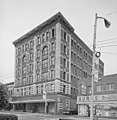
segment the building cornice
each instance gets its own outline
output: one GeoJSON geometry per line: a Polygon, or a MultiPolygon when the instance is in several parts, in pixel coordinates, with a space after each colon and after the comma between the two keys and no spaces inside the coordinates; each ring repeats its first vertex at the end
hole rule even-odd
{"type": "Polygon", "coordinates": [[[41,31],[45,28],[56,22],[62,22],[70,31],[74,32],[74,29],[70,24],[60,12],[59,12],[53,16],[52,17],[41,24],[27,33],[18,39],[13,42],[14,46],[15,45],[19,42],[27,38],[38,31],[41,31]]]}

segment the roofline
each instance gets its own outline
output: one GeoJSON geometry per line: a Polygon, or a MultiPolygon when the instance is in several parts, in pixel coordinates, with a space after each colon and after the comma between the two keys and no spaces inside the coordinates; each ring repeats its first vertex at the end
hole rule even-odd
{"type": "Polygon", "coordinates": [[[6,85],[10,85],[15,83],[13,82],[9,82],[11,83],[6,83],[6,85]]]}
{"type": "Polygon", "coordinates": [[[53,22],[60,21],[64,22],[66,25],[70,30],[70,31],[74,32],[74,28],[72,26],[65,18],[61,13],[62,12],[59,12],[53,16],[41,24],[30,31],[19,38],[12,43],[15,45],[20,41],[28,37],[32,34],[36,33],[37,31],[41,31],[42,30],[46,27],[53,23],[53,22]]]}

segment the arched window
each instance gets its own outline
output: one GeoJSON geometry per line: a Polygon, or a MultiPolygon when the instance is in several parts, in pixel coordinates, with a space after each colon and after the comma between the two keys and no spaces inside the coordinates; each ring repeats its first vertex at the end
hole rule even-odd
{"type": "Polygon", "coordinates": [[[46,46],[43,48],[42,55],[47,55],[48,53],[48,47],[46,46]]]}
{"type": "Polygon", "coordinates": [[[48,66],[48,48],[49,47],[45,46],[42,51],[42,68],[47,68],[48,66]]]}
{"type": "Polygon", "coordinates": [[[48,48],[49,47],[45,46],[42,51],[42,59],[44,59],[48,57],[48,48]]]}
{"type": "Polygon", "coordinates": [[[25,54],[22,59],[22,63],[26,63],[27,59],[25,54]]]}

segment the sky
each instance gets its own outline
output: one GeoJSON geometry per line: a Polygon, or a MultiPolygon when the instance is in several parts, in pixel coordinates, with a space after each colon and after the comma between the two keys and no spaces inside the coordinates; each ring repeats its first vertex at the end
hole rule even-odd
{"type": "Polygon", "coordinates": [[[93,40],[94,26],[95,18],[95,13],[97,13],[99,17],[103,17],[107,19],[107,20],[111,22],[111,26],[107,29],[104,25],[104,23],[102,19],[98,19],[97,24],[96,40],[97,44],[97,51],[101,51],[101,59],[104,63],[104,75],[115,74],[117,74],[117,61],[116,63],[117,57],[117,5],[117,0],[0,0],[0,81],[6,83],[13,81],[14,81],[15,55],[15,49],[12,43],[12,42],[16,40],[23,35],[28,32],[32,29],[36,27],[55,14],[59,12],[61,12],[63,15],[75,29],[75,33],[91,48],[92,48],[93,40]]]}

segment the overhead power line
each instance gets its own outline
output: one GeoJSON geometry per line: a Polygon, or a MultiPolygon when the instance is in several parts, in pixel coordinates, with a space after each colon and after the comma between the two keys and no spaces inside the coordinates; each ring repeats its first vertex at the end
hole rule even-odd
{"type": "Polygon", "coordinates": [[[117,46],[117,45],[108,45],[106,46],[99,46],[98,48],[108,47],[112,47],[117,46]]]}
{"type": "Polygon", "coordinates": [[[117,11],[113,11],[113,12],[107,14],[106,16],[111,15],[117,13],[117,11]]]}
{"type": "Polygon", "coordinates": [[[103,53],[115,55],[117,55],[117,53],[113,53],[107,52],[100,52],[103,53]]]}
{"type": "Polygon", "coordinates": [[[110,41],[117,40],[117,36],[116,38],[112,38],[99,41],[95,42],[97,43],[110,41]]]}
{"type": "Polygon", "coordinates": [[[0,76],[0,78],[6,76],[13,74],[15,74],[13,72],[11,73],[5,74],[0,76]]]}
{"type": "Polygon", "coordinates": [[[110,42],[98,43],[97,46],[101,45],[110,44],[116,43],[117,41],[112,41],[114,42],[110,42]]]}
{"type": "MultiPolygon", "coordinates": [[[[117,42],[117,37],[114,38],[108,39],[107,39],[99,41],[96,42],[97,46],[100,44],[100,45],[103,44],[107,44],[117,42]]],[[[91,44],[89,45],[90,49],[93,45],[91,44]]]]}
{"type": "Polygon", "coordinates": [[[0,78],[0,80],[1,80],[9,78],[14,77],[14,75],[6,77],[3,78],[0,78]]]}

